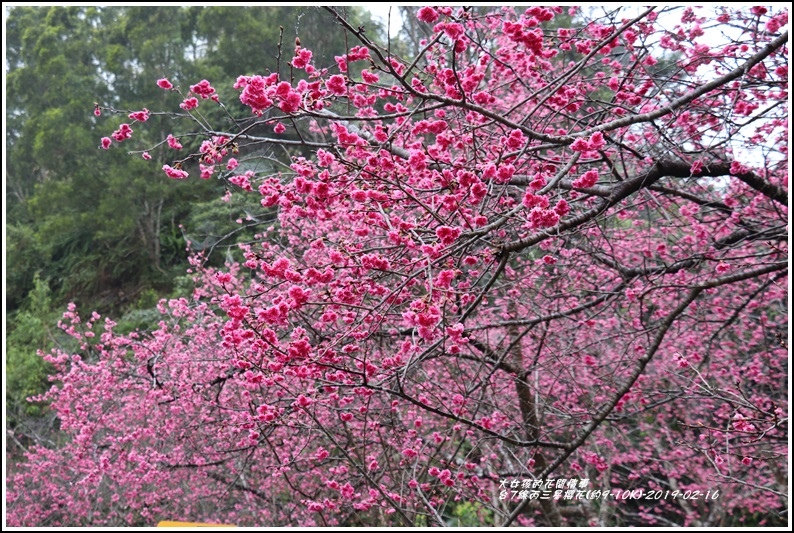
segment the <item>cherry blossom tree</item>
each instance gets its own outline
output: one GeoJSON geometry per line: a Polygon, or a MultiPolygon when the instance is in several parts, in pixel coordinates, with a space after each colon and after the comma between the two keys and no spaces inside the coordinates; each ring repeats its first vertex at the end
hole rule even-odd
{"type": "Polygon", "coordinates": [[[199,252],[192,259],[193,297],[160,302],[162,321],[152,333],[116,334],[111,319],[66,312],[61,326],[83,346],[79,352],[44,355],[57,368],[53,388],[42,397],[59,416],[64,442],[35,445],[7,481],[9,525],[144,525],[165,518],[248,525],[691,525],[706,526],[784,524],[788,495],[787,299],[788,263],[788,13],[785,8],[648,9],[498,8],[491,12],[426,6],[415,13],[430,31],[414,57],[399,57],[330,7],[350,42],[349,51],[331,66],[314,64],[312,50],[296,44],[288,72],[244,73],[235,84],[245,117],[206,80],[156,80],[174,105],[174,131],[157,146],[133,145],[152,110],[125,111],[129,121],[102,140],[102,148],[172,152],[174,161],[162,169],[169,179],[225,179],[231,194],[257,195],[263,210],[240,223],[272,217],[254,241],[240,245],[244,260],[213,269],[199,252]]]}

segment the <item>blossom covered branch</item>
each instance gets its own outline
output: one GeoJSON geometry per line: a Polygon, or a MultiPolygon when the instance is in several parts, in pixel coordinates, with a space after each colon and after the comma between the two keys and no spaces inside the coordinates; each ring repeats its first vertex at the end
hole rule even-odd
{"type": "MultiPolygon", "coordinates": [[[[115,334],[113,321],[84,320],[70,309],[61,325],[84,346],[83,353],[49,353],[58,384],[42,397],[57,412],[69,441],[55,451],[39,445],[8,483],[9,522],[15,525],[125,525],[175,515],[239,525],[423,525],[442,522],[467,509],[488,525],[714,525],[779,511],[787,501],[763,480],[785,474],[788,399],[783,389],[787,351],[776,339],[787,327],[788,87],[787,11],[782,8],[650,9],[641,12],[547,7],[475,9],[424,6],[415,13],[428,34],[413,56],[403,59],[330,7],[351,45],[331,69],[315,63],[312,51],[297,44],[288,72],[245,73],[234,82],[240,105],[224,102],[209,80],[192,83],[184,95],[172,79],[155,82],[172,97],[183,122],[157,147],[175,155],[166,177],[219,179],[235,194],[255,195],[270,226],[240,248],[241,260],[218,270],[193,256],[193,297],[159,302],[163,320],[152,334],[115,334]],[[713,501],[594,499],[560,490],[548,498],[531,497],[532,483],[552,477],[603,490],[712,491],[722,495],[713,501]],[[272,147],[279,164],[256,166],[262,147],[272,147]],[[504,490],[507,479],[519,479],[526,492],[504,490]],[[90,511],[92,500],[101,502],[101,517],[90,511]]],[[[102,147],[136,143],[135,130],[124,123],[102,147]]]]}

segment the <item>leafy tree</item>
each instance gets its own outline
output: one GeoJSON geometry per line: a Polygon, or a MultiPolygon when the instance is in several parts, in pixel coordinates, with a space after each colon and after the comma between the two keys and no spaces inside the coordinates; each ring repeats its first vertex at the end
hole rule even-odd
{"type": "MultiPolygon", "coordinates": [[[[97,301],[97,294],[113,287],[117,289],[128,280],[153,280],[161,269],[158,233],[165,195],[173,199],[179,194],[141,173],[140,163],[120,154],[100,154],[93,103],[116,91],[123,98],[135,93],[146,102],[141,86],[129,86],[127,78],[137,71],[148,76],[157,69],[178,67],[173,61],[157,65],[130,41],[119,43],[118,33],[135,35],[134,16],[118,9],[78,8],[19,8],[11,9],[8,19],[8,49],[9,169],[7,195],[11,223],[33,228],[40,256],[34,270],[12,256],[10,269],[19,279],[15,295],[30,287],[33,272],[37,270],[55,286],[57,296],[97,301]],[[124,62],[123,54],[132,49],[140,59],[124,62]]],[[[139,27],[152,28],[151,21],[139,21],[139,27]]],[[[18,297],[10,302],[12,309],[22,303],[18,297]]]]}
{"type": "MultiPolygon", "coordinates": [[[[334,31],[334,18],[321,8],[273,6],[241,9],[237,7],[216,6],[207,8],[192,8],[201,36],[200,44],[205,46],[204,53],[208,62],[219,66],[224,73],[236,75],[278,71],[282,77],[301,74],[301,70],[292,70],[289,63],[297,40],[305,47],[312,49],[317,54],[315,58],[318,67],[331,67],[334,63],[334,57],[343,53],[348,47],[357,44],[350,42],[344,32],[334,31]]],[[[351,19],[352,24],[365,27],[374,38],[379,39],[380,28],[365,11],[354,8],[345,8],[351,19]]]]}
{"type": "MultiPolygon", "coordinates": [[[[151,334],[114,332],[114,321],[67,310],[61,326],[81,347],[47,355],[60,383],[38,400],[50,402],[69,441],[34,447],[9,478],[7,501],[10,525],[144,525],[175,517],[243,525],[431,525],[483,523],[505,525],[783,525],[787,503],[788,399],[786,390],[788,241],[787,10],[758,7],[707,11],[697,9],[585,12],[551,29],[563,8],[481,11],[424,7],[415,15],[433,31],[415,57],[396,57],[334,8],[327,10],[356,44],[327,72],[302,45],[283,58],[307,75],[293,79],[277,67],[244,74],[233,85],[252,118],[215,127],[205,118],[224,109],[215,84],[157,82],[166,95],[183,103],[171,113],[182,138],[194,139],[176,162],[151,169],[189,187],[193,177],[220,177],[231,185],[227,198],[252,195],[260,207],[246,217],[279,219],[239,246],[244,259],[218,268],[198,253],[191,259],[195,289],[189,297],[159,301],[162,320],[151,334]],[[663,73],[653,70],[661,58],[669,61],[663,73]]],[[[140,126],[119,147],[169,150],[166,133],[140,126]]]]}
{"type": "Polygon", "coordinates": [[[39,277],[35,277],[28,308],[19,312],[14,321],[14,327],[5,338],[9,349],[6,354],[6,418],[12,420],[20,418],[8,413],[20,410],[29,414],[38,414],[42,406],[26,402],[27,397],[39,394],[47,385],[48,365],[41,357],[35,355],[35,349],[45,349],[50,343],[50,339],[58,330],[49,324],[55,322],[50,305],[49,289],[39,277]],[[19,347],[33,347],[33,352],[23,349],[19,347]]]}

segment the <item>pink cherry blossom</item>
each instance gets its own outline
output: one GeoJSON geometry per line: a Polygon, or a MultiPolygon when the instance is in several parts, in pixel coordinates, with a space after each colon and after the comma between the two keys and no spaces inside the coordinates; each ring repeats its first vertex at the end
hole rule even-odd
{"type": "Polygon", "coordinates": [[[135,120],[141,122],[146,122],[149,117],[149,113],[148,109],[144,108],[143,110],[130,113],[128,116],[130,119],[135,120]]]}
{"type": "Polygon", "coordinates": [[[433,8],[425,6],[421,8],[417,13],[417,18],[422,21],[428,23],[433,23],[437,21],[439,17],[438,13],[433,8]]]}
{"type": "Polygon", "coordinates": [[[188,110],[194,109],[198,107],[198,100],[194,97],[188,97],[190,98],[186,98],[180,105],[180,109],[181,108],[187,111],[188,110]]]}
{"type": "Polygon", "coordinates": [[[198,83],[190,86],[190,91],[197,95],[201,96],[202,99],[207,99],[211,97],[215,93],[215,89],[210,85],[210,82],[205,79],[198,83]]]}
{"type": "Polygon", "coordinates": [[[167,142],[170,148],[174,149],[175,150],[180,150],[182,149],[182,145],[177,138],[176,139],[173,135],[169,134],[167,138],[167,142]]]}
{"type": "Polygon", "coordinates": [[[163,170],[169,178],[180,180],[188,178],[188,173],[183,170],[178,168],[174,168],[168,165],[164,165],[163,170]]]}

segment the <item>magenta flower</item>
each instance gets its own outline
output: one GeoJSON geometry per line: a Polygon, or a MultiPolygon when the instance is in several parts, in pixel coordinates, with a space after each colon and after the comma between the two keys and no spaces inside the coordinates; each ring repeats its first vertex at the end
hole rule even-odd
{"type": "Polygon", "coordinates": [[[163,170],[169,178],[180,180],[188,178],[188,173],[183,170],[178,168],[174,168],[168,165],[164,165],[163,170]]]}

